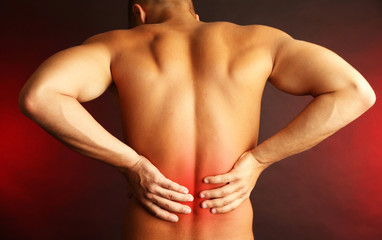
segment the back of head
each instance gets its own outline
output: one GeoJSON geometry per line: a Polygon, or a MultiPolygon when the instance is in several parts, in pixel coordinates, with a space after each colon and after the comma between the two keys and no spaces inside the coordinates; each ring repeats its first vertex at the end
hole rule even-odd
{"type": "Polygon", "coordinates": [[[192,0],[129,0],[128,7],[128,16],[129,28],[133,28],[133,27],[137,26],[137,24],[135,16],[133,12],[133,7],[136,3],[142,6],[152,5],[150,6],[165,8],[175,8],[186,5],[189,9],[192,14],[195,14],[194,6],[192,0]]]}

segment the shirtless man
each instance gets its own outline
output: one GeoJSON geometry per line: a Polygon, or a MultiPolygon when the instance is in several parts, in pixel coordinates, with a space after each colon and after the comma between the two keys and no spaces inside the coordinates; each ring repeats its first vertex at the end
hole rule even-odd
{"type": "Polygon", "coordinates": [[[20,95],[20,106],[23,112],[50,133],[75,150],[118,168],[125,176],[133,198],[128,202],[124,226],[124,239],[220,239],[253,239],[252,226],[252,208],[249,195],[262,171],[270,165],[284,158],[310,148],[329,136],[365,112],[375,101],[375,94],[367,82],[355,69],[334,53],[322,47],[294,39],[282,31],[264,26],[240,26],[225,22],[208,23],[200,22],[194,11],[191,0],[136,0],[130,4],[132,29],[112,31],[91,37],[81,45],[59,52],[43,63],[27,82],[20,95]],[[290,124],[270,138],[257,146],[262,93],[267,80],[282,91],[292,94],[313,96],[313,100],[290,124]],[[96,99],[111,86],[115,87],[121,110],[125,142],[120,141],[103,129],[79,103],[96,99]]]}

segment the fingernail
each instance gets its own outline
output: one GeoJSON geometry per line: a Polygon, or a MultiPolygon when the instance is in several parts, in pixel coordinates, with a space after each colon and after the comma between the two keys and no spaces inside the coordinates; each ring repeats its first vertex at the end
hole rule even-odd
{"type": "Polygon", "coordinates": [[[214,214],[217,212],[216,209],[212,209],[211,212],[214,214]]]}
{"type": "Polygon", "coordinates": [[[205,198],[205,194],[200,194],[201,199],[202,198],[205,198]]]}
{"type": "Polygon", "coordinates": [[[186,190],[183,190],[183,193],[187,194],[188,193],[188,189],[184,189],[186,190]]]}
{"type": "Polygon", "coordinates": [[[202,206],[202,208],[207,208],[207,204],[203,203],[202,206]]]}
{"type": "Polygon", "coordinates": [[[189,202],[192,202],[194,200],[193,196],[190,196],[188,199],[189,202]]]}
{"type": "Polygon", "coordinates": [[[191,213],[191,209],[190,208],[186,208],[184,212],[186,213],[184,214],[190,214],[191,213]]]}
{"type": "Polygon", "coordinates": [[[205,184],[206,183],[209,183],[208,179],[204,179],[205,184]]]}
{"type": "Polygon", "coordinates": [[[180,219],[176,216],[172,216],[174,217],[171,217],[172,222],[176,222],[180,219]]]}

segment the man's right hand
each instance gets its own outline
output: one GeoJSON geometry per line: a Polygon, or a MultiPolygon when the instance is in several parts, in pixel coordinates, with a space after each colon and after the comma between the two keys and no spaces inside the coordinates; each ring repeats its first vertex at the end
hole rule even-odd
{"type": "Polygon", "coordinates": [[[120,169],[126,178],[128,187],[128,194],[134,197],[150,212],[155,216],[161,219],[171,222],[177,222],[179,219],[175,213],[189,214],[191,212],[191,208],[177,202],[190,202],[194,199],[192,195],[188,193],[188,189],[166,178],[147,158],[140,156],[140,160],[131,168],[120,169]]]}

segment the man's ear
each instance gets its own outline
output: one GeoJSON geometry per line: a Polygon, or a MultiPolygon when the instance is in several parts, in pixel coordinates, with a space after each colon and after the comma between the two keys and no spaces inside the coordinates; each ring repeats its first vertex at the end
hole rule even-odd
{"type": "Polygon", "coordinates": [[[146,13],[142,7],[142,6],[138,4],[134,4],[133,7],[133,14],[135,15],[137,23],[139,24],[137,25],[145,24],[146,20],[146,13]]]}

